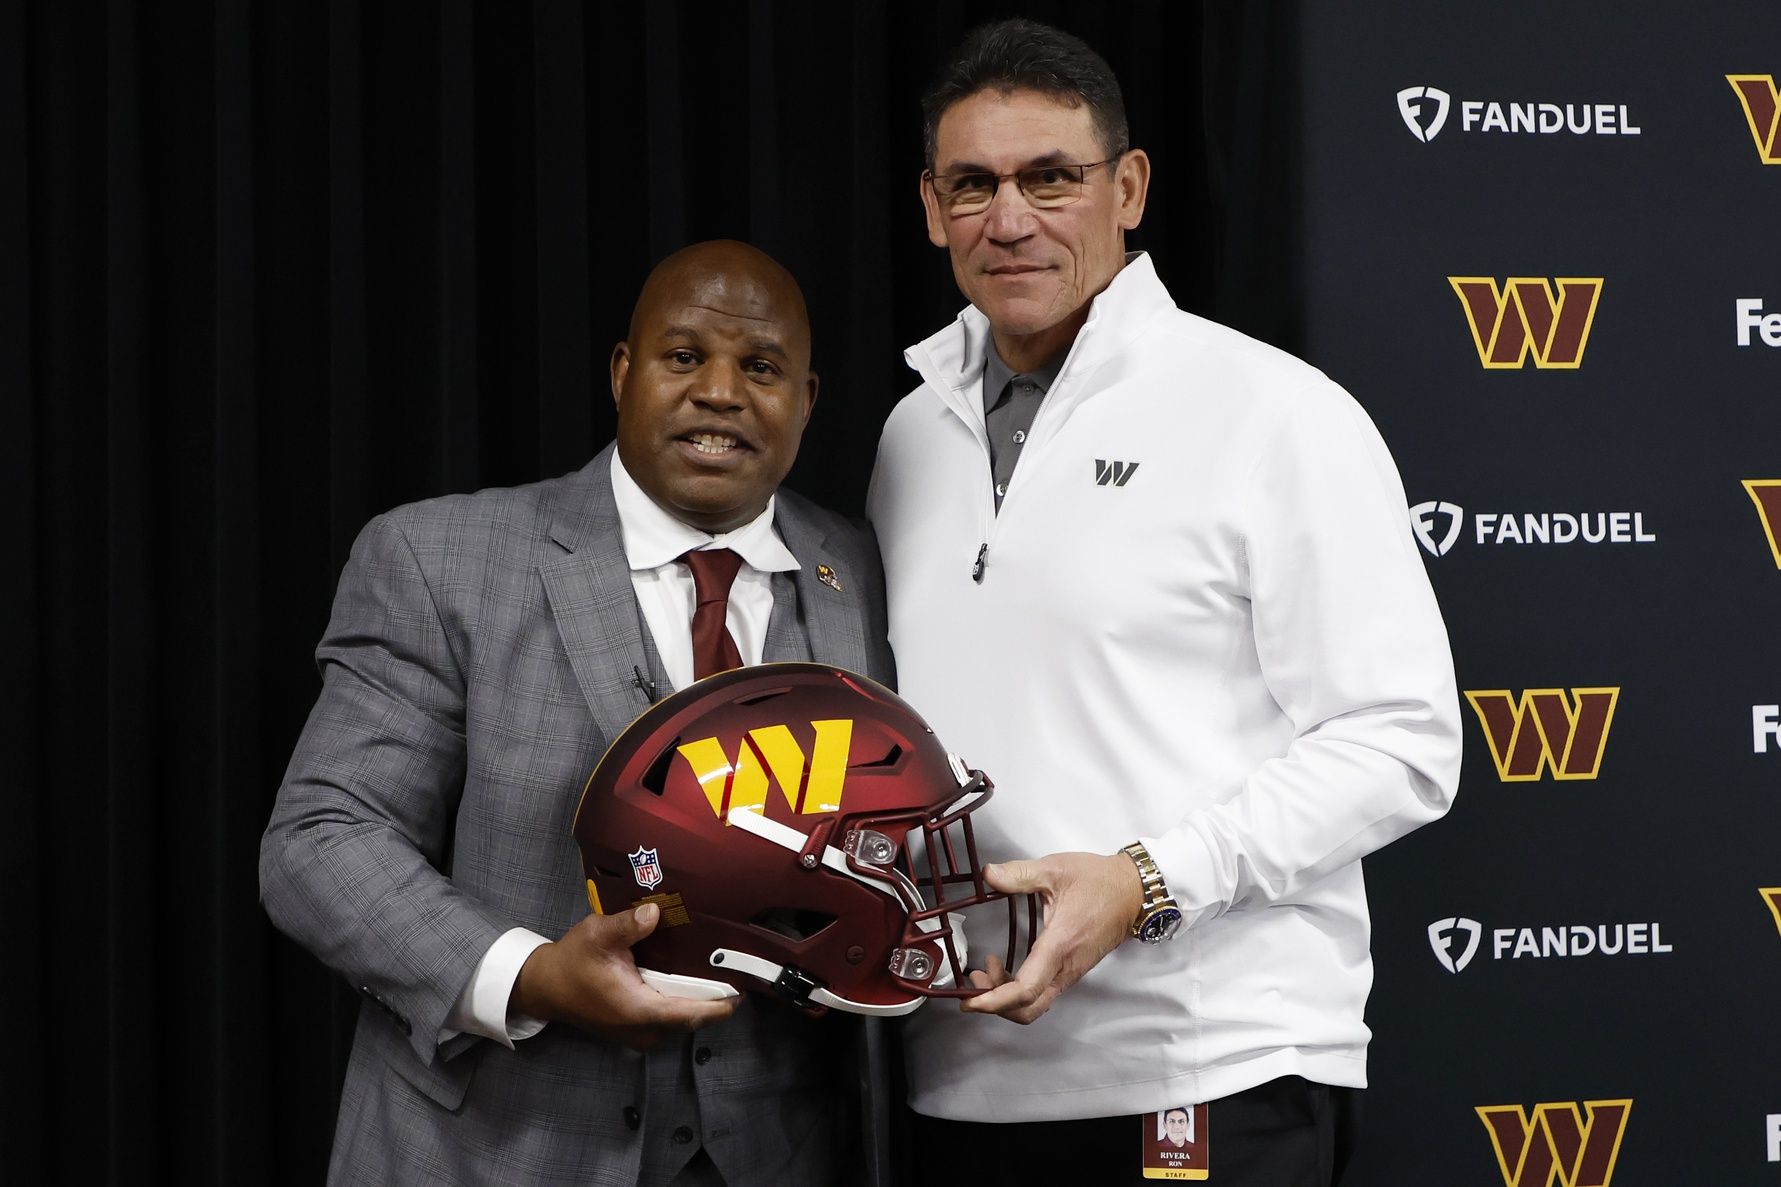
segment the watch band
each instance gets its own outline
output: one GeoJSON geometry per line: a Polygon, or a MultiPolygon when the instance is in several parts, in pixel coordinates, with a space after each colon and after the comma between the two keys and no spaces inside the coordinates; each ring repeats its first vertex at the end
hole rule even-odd
{"type": "Polygon", "coordinates": [[[1182,917],[1178,905],[1170,894],[1159,869],[1141,842],[1134,841],[1121,849],[1134,862],[1140,875],[1144,898],[1139,912],[1128,933],[1142,942],[1153,944],[1171,938],[1179,927],[1182,917]]]}

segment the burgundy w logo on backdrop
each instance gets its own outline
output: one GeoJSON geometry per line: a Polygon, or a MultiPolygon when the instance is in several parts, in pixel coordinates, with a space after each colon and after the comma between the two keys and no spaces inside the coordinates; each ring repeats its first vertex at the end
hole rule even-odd
{"type": "Polygon", "coordinates": [[[1781,165],[1781,92],[1777,91],[1774,75],[1726,75],[1727,80],[1738,94],[1761,160],[1764,164],[1781,165]]]}

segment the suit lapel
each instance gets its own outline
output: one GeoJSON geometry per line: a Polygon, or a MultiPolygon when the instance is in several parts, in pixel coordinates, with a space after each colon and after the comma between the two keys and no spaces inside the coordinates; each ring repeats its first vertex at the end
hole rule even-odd
{"type": "Polygon", "coordinates": [[[800,595],[794,572],[775,572],[771,576],[773,604],[763,648],[762,658],[764,662],[808,661],[816,653],[812,642],[799,628],[799,607],[800,595]]]}
{"type": "MultiPolygon", "coordinates": [[[[653,679],[661,664],[653,658],[631,580],[611,488],[610,470],[612,447],[608,446],[582,472],[586,482],[578,485],[575,499],[555,509],[550,535],[565,554],[539,568],[555,621],[576,679],[598,724],[611,736],[619,732],[647,708],[653,698],[639,686],[639,678],[653,679]]],[[[661,696],[670,690],[658,686],[661,696]]]]}
{"type": "MultiPolygon", "coordinates": [[[[564,555],[539,567],[551,610],[577,682],[598,724],[614,737],[654,701],[672,692],[636,600],[611,487],[611,445],[585,467],[570,497],[553,510],[551,536],[564,555]],[[655,689],[639,688],[639,676],[655,689]]],[[[762,658],[771,661],[819,658],[861,672],[870,664],[865,642],[863,574],[850,573],[826,548],[823,533],[789,498],[777,502],[776,527],[801,568],[793,573],[774,575],[774,601],[762,658]]]]}
{"type": "Polygon", "coordinates": [[[861,590],[847,586],[850,578],[862,579],[843,570],[825,547],[825,540],[815,525],[799,513],[795,504],[782,497],[776,505],[776,525],[789,549],[799,559],[800,569],[788,575],[791,596],[781,596],[781,585],[776,582],[774,608],[769,625],[766,659],[817,657],[823,662],[863,671],[868,662],[865,650],[861,590]],[[781,656],[774,648],[782,632],[793,641],[783,649],[789,653],[794,649],[800,609],[809,651],[781,656]]]}

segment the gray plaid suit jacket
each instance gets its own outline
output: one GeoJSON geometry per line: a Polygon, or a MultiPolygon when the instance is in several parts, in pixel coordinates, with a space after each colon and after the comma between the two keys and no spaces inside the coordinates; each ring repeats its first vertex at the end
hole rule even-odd
{"type": "MultiPolygon", "coordinates": [[[[858,1181],[828,1160],[848,1136],[835,1115],[856,1094],[853,1019],[812,1020],[772,1003],[746,1003],[732,1020],[640,1055],[555,1024],[512,1049],[469,1035],[437,1043],[451,1007],[494,939],[516,925],[555,938],[588,912],[571,822],[584,782],[610,741],[650,703],[639,677],[671,690],[635,599],[610,489],[610,446],[579,472],[548,482],[414,503],[373,519],[354,544],[317,657],[325,683],[293,756],[261,846],[261,897],[273,921],[364,994],[340,1109],[329,1181],[374,1184],[565,1183],[625,1185],[666,1182],[701,1143],[731,1187],[858,1181]]],[[[783,489],[776,502],[776,526],[803,569],[775,577],[766,659],[819,659],[890,681],[879,558],[869,535],[783,489]],[[816,581],[816,563],[836,570],[842,592],[816,581]]]]}

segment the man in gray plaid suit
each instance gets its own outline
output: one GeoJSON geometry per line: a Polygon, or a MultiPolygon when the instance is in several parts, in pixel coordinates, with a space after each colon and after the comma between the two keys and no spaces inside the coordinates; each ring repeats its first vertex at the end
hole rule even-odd
{"type": "Polygon", "coordinates": [[[261,847],[261,895],[273,921],[364,994],[342,1099],[329,1179],[337,1183],[826,1184],[863,1181],[852,1124],[854,1019],[812,1019],[771,1002],[669,999],[642,983],[628,949],[657,925],[654,906],[617,916],[589,915],[571,823],[584,782],[610,741],[653,700],[692,680],[690,551],[717,546],[742,556],[726,619],[743,661],[815,659],[890,679],[878,556],[870,538],[839,517],[781,490],[817,392],[803,298],[789,273],[743,243],[701,243],[666,259],[649,277],[611,365],[619,438],[579,472],[531,486],[428,500],[376,517],[355,542],[317,658],[325,685],[295,751],[261,847]]]}

